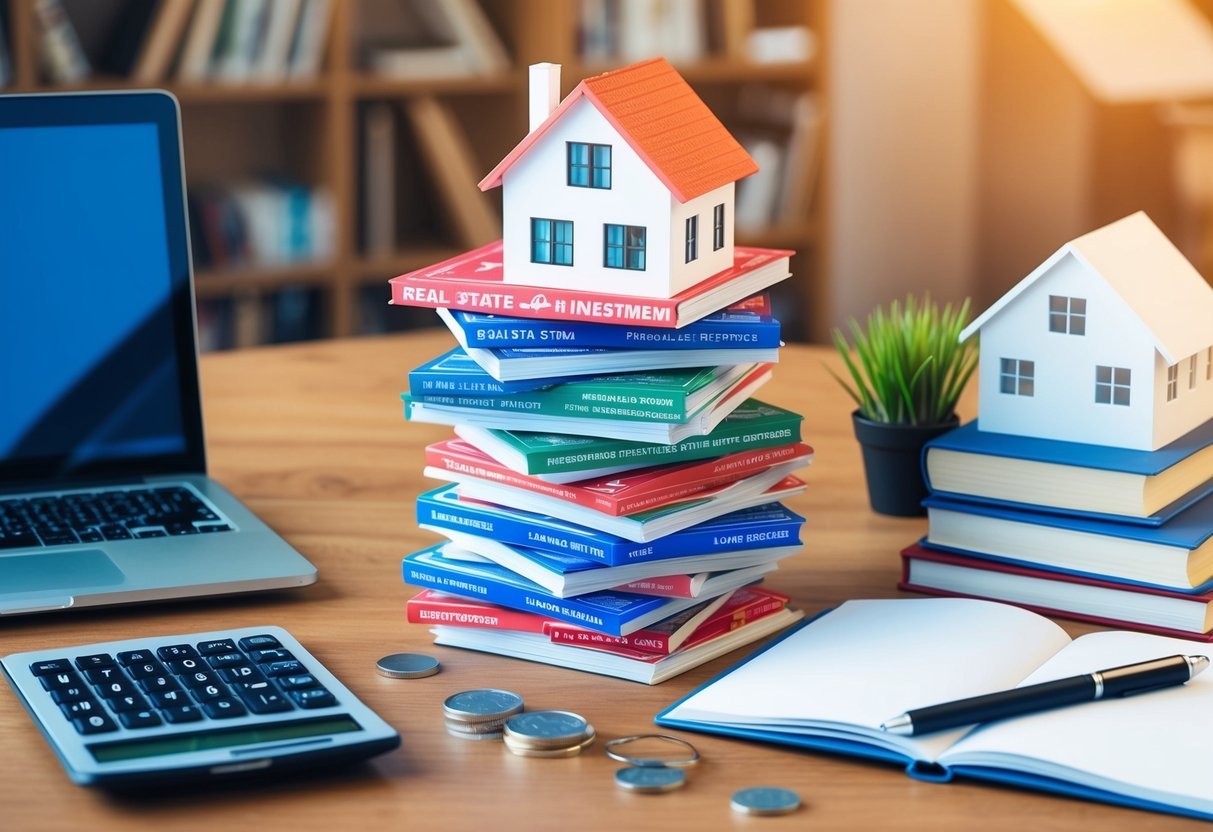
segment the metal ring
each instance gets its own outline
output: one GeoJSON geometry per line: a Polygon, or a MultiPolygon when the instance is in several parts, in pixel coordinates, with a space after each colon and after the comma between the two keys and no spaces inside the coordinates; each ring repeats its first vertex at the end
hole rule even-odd
{"type": "Polygon", "coordinates": [[[605,744],[604,749],[607,756],[614,760],[638,767],[688,768],[695,765],[700,759],[699,751],[688,741],[673,736],[658,734],[641,734],[610,740],[605,744]],[[616,748],[633,742],[651,739],[670,742],[690,751],[690,757],[669,760],[651,757],[645,758],[630,757],[618,752],[616,748]]]}

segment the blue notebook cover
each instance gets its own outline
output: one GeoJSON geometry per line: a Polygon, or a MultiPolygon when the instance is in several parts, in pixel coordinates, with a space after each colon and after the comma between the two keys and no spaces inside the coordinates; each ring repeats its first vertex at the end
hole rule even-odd
{"type": "Polygon", "coordinates": [[[572,598],[558,598],[536,584],[497,564],[457,560],[444,557],[437,546],[405,556],[402,564],[403,578],[406,583],[485,601],[509,608],[538,614],[579,625],[605,634],[617,636],[626,635],[707,599],[701,598],[668,598],[615,591],[594,592],[572,598]]]}
{"type": "Polygon", "coordinates": [[[1197,548],[1213,534],[1213,495],[1206,496],[1176,515],[1163,525],[1151,526],[1130,524],[1074,514],[1054,514],[1022,510],[1009,507],[949,498],[932,494],[923,501],[923,507],[988,517],[1021,523],[1126,539],[1190,550],[1197,548]]]}
{"type": "Polygon", "coordinates": [[[680,329],[529,319],[450,310],[469,347],[498,349],[513,347],[529,348],[572,347],[576,348],[693,349],[729,347],[748,348],[778,348],[781,343],[781,328],[778,320],[746,311],[720,311],[680,329]]]}
{"type": "Polygon", "coordinates": [[[486,372],[460,348],[456,347],[448,352],[417,367],[408,373],[410,390],[419,394],[474,395],[503,395],[534,390],[569,380],[563,377],[500,382],[486,372]]]}
{"type": "Polygon", "coordinates": [[[804,518],[777,502],[736,511],[646,543],[638,543],[600,531],[542,515],[486,503],[460,500],[456,485],[447,485],[422,494],[416,502],[418,523],[493,538],[505,544],[594,560],[610,566],[679,557],[684,555],[797,545],[804,518]]]}

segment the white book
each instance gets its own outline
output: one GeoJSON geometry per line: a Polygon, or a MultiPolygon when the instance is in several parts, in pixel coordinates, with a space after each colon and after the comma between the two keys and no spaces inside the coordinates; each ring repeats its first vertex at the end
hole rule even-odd
{"type": "Polygon", "coordinates": [[[253,78],[261,82],[270,82],[279,81],[286,77],[291,48],[299,22],[303,0],[273,0],[269,4],[268,15],[263,42],[251,72],[253,78]]]}

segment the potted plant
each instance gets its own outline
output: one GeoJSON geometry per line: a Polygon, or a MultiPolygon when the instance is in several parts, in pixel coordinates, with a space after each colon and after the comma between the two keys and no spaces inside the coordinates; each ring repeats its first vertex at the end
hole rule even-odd
{"type": "Polygon", "coordinates": [[[909,294],[903,302],[895,300],[886,308],[878,307],[869,314],[863,328],[853,318],[849,323],[853,346],[839,328],[833,331],[833,341],[849,372],[850,381],[830,371],[856,402],[857,410],[852,414],[855,433],[861,445],[871,506],[877,512],[898,516],[923,515],[921,501],[927,494],[920,463],[922,446],[932,438],[957,426],[959,420],[954,410],[958,399],[977,364],[975,338],[960,342],[959,335],[967,322],[970,305],[968,298],[956,309],[950,303],[941,308],[928,297],[921,301],[909,294]]]}

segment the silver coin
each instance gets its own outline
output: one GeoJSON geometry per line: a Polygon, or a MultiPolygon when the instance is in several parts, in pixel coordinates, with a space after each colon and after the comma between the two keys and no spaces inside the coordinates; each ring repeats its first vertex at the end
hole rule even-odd
{"type": "Polygon", "coordinates": [[[447,728],[456,731],[479,734],[494,733],[500,737],[503,733],[504,719],[497,719],[481,722],[467,722],[448,718],[443,721],[447,728]]]}
{"type": "Polygon", "coordinates": [[[504,736],[500,730],[487,732],[467,731],[455,727],[448,721],[445,726],[447,733],[455,737],[462,739],[476,741],[500,741],[504,736]]]}
{"type": "Polygon", "coordinates": [[[779,815],[791,813],[800,807],[801,803],[800,797],[796,792],[778,787],[754,787],[735,792],[731,799],[731,807],[736,811],[752,815],[779,815]]]}
{"type": "Polygon", "coordinates": [[[509,691],[494,689],[474,689],[452,695],[444,701],[444,713],[449,719],[466,722],[478,722],[505,718],[523,711],[523,698],[517,694],[509,691]]]}
{"type": "Polygon", "coordinates": [[[579,755],[584,748],[592,744],[596,738],[596,734],[591,726],[585,738],[578,743],[569,747],[539,748],[520,745],[507,735],[503,736],[504,745],[516,756],[543,758],[565,758],[579,755]]]}
{"type": "Polygon", "coordinates": [[[622,788],[641,793],[656,793],[672,791],[683,786],[687,780],[683,769],[648,766],[629,766],[615,771],[615,783],[622,788]]]}
{"type": "Polygon", "coordinates": [[[577,744],[585,738],[589,730],[589,723],[579,715],[564,711],[535,711],[515,715],[506,721],[504,730],[506,735],[521,745],[538,748],[557,748],[577,744]]]}
{"type": "Polygon", "coordinates": [[[438,659],[423,654],[399,653],[386,656],[377,661],[376,667],[379,673],[390,678],[405,679],[421,678],[437,674],[441,666],[438,659]]]}

